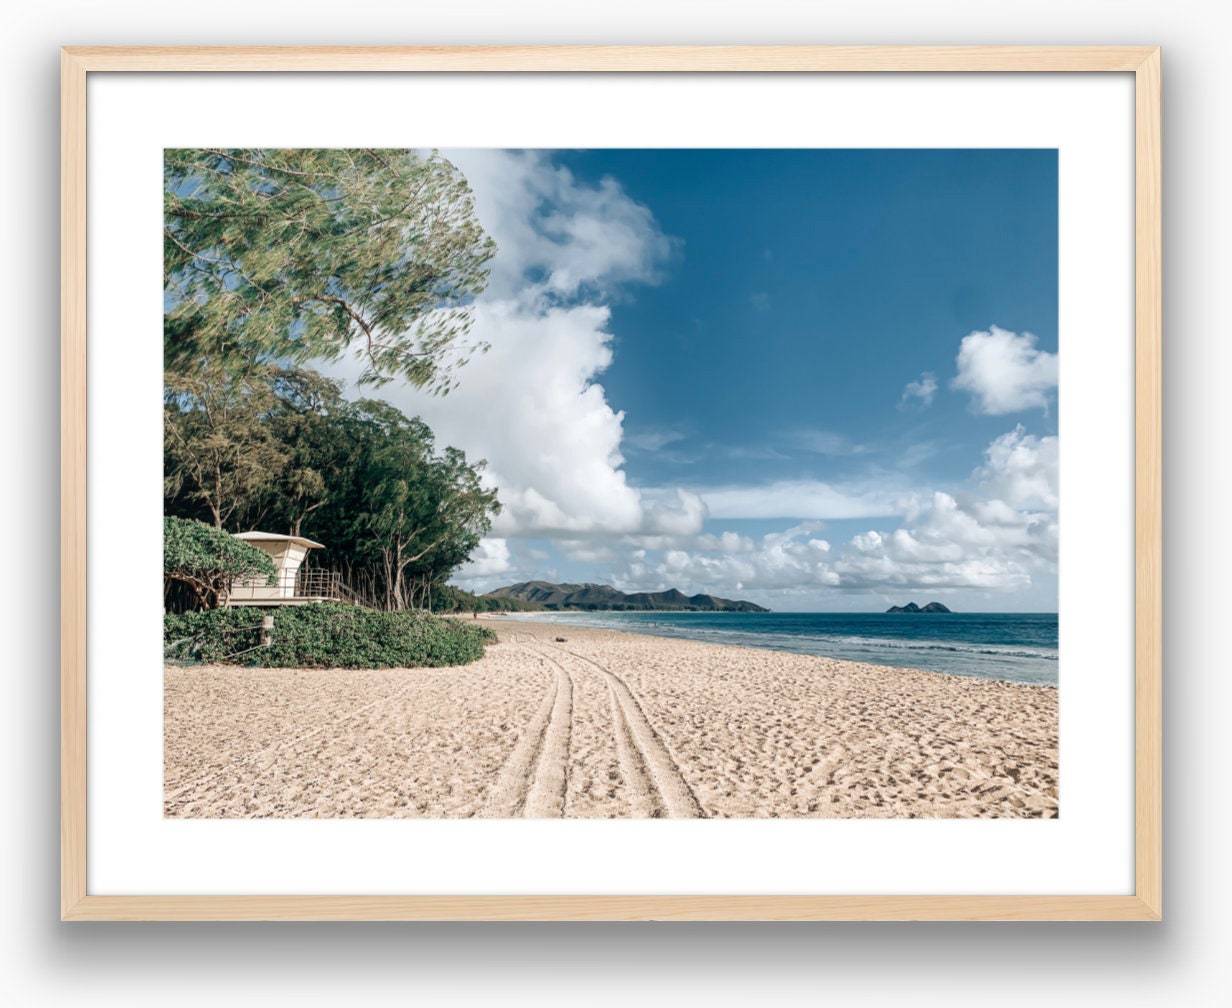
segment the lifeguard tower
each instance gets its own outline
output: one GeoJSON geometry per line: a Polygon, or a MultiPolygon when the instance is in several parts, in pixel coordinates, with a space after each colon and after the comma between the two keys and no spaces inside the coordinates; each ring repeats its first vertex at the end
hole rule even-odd
{"type": "Polygon", "coordinates": [[[243,606],[264,607],[295,605],[344,598],[339,572],[314,569],[300,569],[310,549],[324,548],[322,544],[303,537],[255,531],[234,534],[236,538],[256,547],[270,555],[276,568],[276,577],[272,585],[260,578],[246,579],[233,585],[227,601],[227,607],[243,606]]]}

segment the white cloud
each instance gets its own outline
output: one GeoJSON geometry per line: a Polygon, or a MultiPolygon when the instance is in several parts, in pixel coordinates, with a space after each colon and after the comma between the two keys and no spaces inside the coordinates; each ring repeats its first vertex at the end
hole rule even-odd
{"type": "Polygon", "coordinates": [[[908,527],[887,533],[872,531],[853,537],[843,549],[834,566],[844,588],[974,588],[1010,590],[1029,586],[1033,570],[1055,570],[1057,543],[1056,515],[1018,511],[1002,501],[960,501],[948,494],[936,491],[930,498],[917,501],[908,516],[908,527]]]}
{"type": "Polygon", "coordinates": [[[925,407],[930,406],[934,399],[938,386],[935,376],[932,372],[923,372],[918,380],[908,382],[905,386],[899,402],[900,408],[906,408],[912,404],[912,400],[918,400],[920,406],[925,407]]]}
{"type": "Polygon", "coordinates": [[[559,572],[553,565],[553,555],[531,546],[526,540],[490,536],[482,540],[470,559],[450,578],[450,582],[480,595],[502,585],[537,579],[553,581],[560,580],[559,572]]]}
{"type": "Polygon", "coordinates": [[[471,337],[491,346],[463,366],[457,387],[446,397],[432,397],[403,384],[389,383],[377,393],[407,413],[424,418],[440,443],[458,446],[472,459],[488,459],[487,481],[496,488],[503,508],[491,531],[498,538],[559,534],[696,533],[705,519],[705,508],[694,493],[649,494],[628,485],[622,466],[623,414],[612,409],[597,379],[612,360],[609,306],[603,302],[621,283],[654,281],[673,243],[661,233],[649,210],[629,198],[610,178],[594,186],[584,184],[537,152],[469,150],[445,152],[470,180],[480,221],[499,246],[488,289],[475,303],[471,337]]]}
{"type": "Polygon", "coordinates": [[[687,593],[704,592],[729,595],[750,590],[772,590],[790,586],[836,587],[840,580],[830,569],[830,543],[811,534],[819,529],[819,523],[803,523],[781,533],[772,533],[755,540],[725,532],[722,537],[700,537],[696,545],[721,549],[720,554],[680,548],[667,550],[658,562],[649,562],[643,558],[633,559],[617,577],[617,586],[629,590],[659,590],[676,586],[687,593]]]}
{"type": "MultiPolygon", "coordinates": [[[[985,453],[986,464],[972,474],[983,495],[955,495],[938,491],[908,495],[898,501],[901,524],[891,530],[869,529],[837,547],[817,536],[821,522],[806,522],[756,540],[730,531],[673,540],[660,558],[631,558],[619,576],[624,588],[652,589],[675,586],[687,592],[706,591],[722,595],[737,592],[868,591],[941,590],[972,589],[1008,591],[1029,587],[1036,572],[1055,572],[1058,548],[1057,501],[1057,438],[1028,436],[1020,426],[990,443],[985,453]]],[[[716,509],[712,495],[706,494],[713,513],[716,509]]]]}
{"type": "Polygon", "coordinates": [[[474,192],[477,216],[499,249],[485,298],[525,301],[543,298],[606,297],[619,285],[630,282],[653,282],[676,242],[661,232],[650,210],[627,196],[616,181],[607,177],[594,187],[576,180],[568,169],[551,165],[545,153],[461,148],[441,152],[465,174],[474,192]]]}
{"type": "Polygon", "coordinates": [[[458,572],[458,579],[466,581],[488,578],[506,573],[513,568],[511,555],[507,541],[501,538],[484,538],[469,559],[458,572]]]}
{"type": "Polygon", "coordinates": [[[987,331],[974,331],[962,339],[957,359],[958,374],[952,381],[953,387],[970,392],[973,397],[973,408],[980,413],[998,415],[1034,408],[1048,409],[1048,392],[1056,387],[1058,380],[1058,355],[1036,349],[1036,337],[1029,333],[1018,334],[1001,329],[994,325],[987,331]]]}
{"type": "Polygon", "coordinates": [[[840,519],[884,516],[898,513],[897,495],[886,489],[845,488],[813,480],[778,481],[762,486],[732,486],[694,489],[706,504],[711,518],[729,519],[742,518],[783,518],[840,519]]]}
{"type": "Polygon", "coordinates": [[[752,552],[756,547],[755,541],[751,538],[732,531],[726,531],[718,535],[706,534],[698,536],[696,542],[697,549],[725,553],[735,553],[752,552]]]}
{"type": "Polygon", "coordinates": [[[698,533],[708,516],[708,508],[703,498],[697,494],[680,488],[665,491],[646,490],[640,493],[644,513],[641,527],[644,532],[651,534],[686,535],[698,533]]]}
{"type": "Polygon", "coordinates": [[[976,472],[983,491],[1016,507],[1039,507],[1056,511],[1059,501],[1059,442],[1056,436],[1038,437],[1026,434],[1023,426],[1019,425],[1014,430],[999,437],[991,443],[986,451],[986,465],[976,472]]]}

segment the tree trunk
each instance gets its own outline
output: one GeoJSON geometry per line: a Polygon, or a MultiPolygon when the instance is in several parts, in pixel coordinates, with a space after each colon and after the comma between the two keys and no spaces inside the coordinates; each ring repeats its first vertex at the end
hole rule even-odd
{"type": "Polygon", "coordinates": [[[221,464],[217,456],[215,456],[214,467],[215,484],[213,498],[208,502],[214,517],[216,529],[221,531],[224,527],[221,513],[222,499],[222,485],[221,464]]]}
{"type": "Polygon", "coordinates": [[[384,608],[390,611],[393,607],[393,593],[394,585],[392,565],[390,553],[389,549],[382,549],[382,555],[385,571],[384,585],[385,601],[384,608]]]}

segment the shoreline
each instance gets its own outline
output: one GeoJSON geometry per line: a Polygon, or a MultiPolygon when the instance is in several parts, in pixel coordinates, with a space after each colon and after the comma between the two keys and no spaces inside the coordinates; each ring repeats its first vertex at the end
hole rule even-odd
{"type": "MultiPolygon", "coordinates": [[[[969,674],[959,671],[923,668],[917,665],[895,665],[810,651],[792,650],[767,644],[730,641],[715,642],[702,640],[682,634],[676,635],[663,634],[627,627],[590,626],[576,629],[591,629],[604,632],[652,638],[669,643],[687,641],[711,646],[737,648],[749,651],[769,651],[776,654],[812,656],[833,661],[875,666],[895,671],[914,671],[968,680],[1002,682],[1033,688],[1058,689],[1058,682],[1033,682],[997,676],[969,674]]],[[[545,614],[537,612],[523,615],[514,613],[500,615],[480,613],[477,618],[488,622],[494,629],[502,625],[532,625],[544,628],[568,625],[554,622],[539,622],[534,618],[545,614]]],[[[552,615],[574,615],[584,618],[600,613],[606,614],[627,615],[623,610],[602,610],[601,611],[553,612],[552,615]]],[[[732,615],[728,613],[691,613],[688,615],[732,615]]]]}
{"type": "Polygon", "coordinates": [[[500,638],[477,663],[442,669],[278,670],[214,666],[165,669],[165,814],[170,817],[249,818],[434,817],[705,818],[1051,818],[1057,815],[1057,693],[1023,684],[845,661],[815,656],[525,620],[485,619],[500,638]]]}

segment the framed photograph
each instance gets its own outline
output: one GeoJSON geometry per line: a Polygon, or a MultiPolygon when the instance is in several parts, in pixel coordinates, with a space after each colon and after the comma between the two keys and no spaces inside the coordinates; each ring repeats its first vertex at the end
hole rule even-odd
{"type": "Polygon", "coordinates": [[[551,47],[541,48],[67,48],[62,51],[62,918],[66,920],[1160,920],[1161,912],[1161,356],[1160,53],[1157,47],[551,47]]]}

